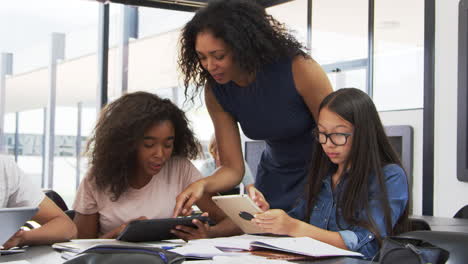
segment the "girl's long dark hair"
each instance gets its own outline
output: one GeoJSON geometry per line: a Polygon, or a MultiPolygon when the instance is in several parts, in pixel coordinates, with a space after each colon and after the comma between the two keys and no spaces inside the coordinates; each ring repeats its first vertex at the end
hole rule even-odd
{"type": "MultiPolygon", "coordinates": [[[[398,234],[408,229],[408,215],[409,201],[403,214],[392,229],[390,204],[389,204],[383,171],[383,167],[388,164],[397,164],[401,167],[401,162],[388,139],[374,104],[369,96],[362,91],[354,88],[344,88],[336,91],[328,95],[322,102],[319,109],[327,108],[349,122],[354,126],[352,147],[349,154],[349,158],[345,163],[345,168],[349,168],[346,172],[346,183],[344,192],[340,194],[337,203],[337,208],[342,208],[343,218],[347,224],[364,227],[374,233],[380,244],[382,237],[369,211],[369,189],[370,177],[375,176],[380,190],[379,198],[384,215],[386,231],[388,235],[398,234]],[[357,212],[365,212],[364,217],[357,217],[357,212]]],[[[308,198],[308,205],[307,216],[311,215],[311,209],[314,204],[317,195],[320,191],[323,179],[329,174],[331,170],[336,170],[337,166],[331,162],[323,150],[321,144],[316,141],[314,150],[306,193],[308,198]]]]}
{"type": "Polygon", "coordinates": [[[207,6],[199,10],[191,20],[186,24],[182,30],[180,41],[180,50],[178,64],[184,77],[185,95],[186,99],[193,101],[207,82],[214,83],[214,81],[208,72],[201,65],[195,49],[195,44],[198,33],[208,31],[225,42],[233,54],[234,62],[242,72],[255,74],[266,65],[270,64],[282,58],[291,58],[297,55],[307,56],[303,45],[287,30],[285,26],[266,13],[264,8],[252,0],[214,0],[209,2],[207,6]]]}
{"type": "Polygon", "coordinates": [[[137,151],[147,129],[156,124],[166,121],[170,121],[174,127],[175,133],[173,155],[194,159],[199,155],[200,146],[189,126],[185,113],[181,110],[168,99],[162,99],[156,95],[145,92],[135,92],[123,96],[108,105],[101,111],[99,119],[88,142],[86,151],[90,159],[90,169],[89,174],[95,182],[99,190],[110,192],[114,202],[129,188],[129,179],[135,175],[137,163],[137,151]]]}

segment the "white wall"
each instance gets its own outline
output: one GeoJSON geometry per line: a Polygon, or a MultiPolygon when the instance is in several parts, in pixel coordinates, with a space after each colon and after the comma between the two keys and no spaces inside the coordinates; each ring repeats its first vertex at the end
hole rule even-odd
{"type": "Polygon", "coordinates": [[[434,161],[434,216],[442,216],[451,217],[464,205],[468,204],[468,183],[458,181],[456,177],[457,133],[457,85],[458,41],[458,4],[459,0],[436,0],[436,28],[435,51],[435,135],[434,150],[435,154],[434,161]]]}
{"type": "Polygon", "coordinates": [[[413,150],[412,193],[411,200],[412,198],[412,214],[417,215],[422,215],[422,160],[423,138],[423,109],[414,109],[416,110],[380,112],[379,114],[382,121],[385,126],[398,125],[408,125],[413,127],[413,150]]]}
{"type": "MultiPolygon", "coordinates": [[[[468,183],[458,181],[456,168],[457,142],[457,103],[458,25],[458,0],[436,0],[435,76],[435,107],[434,160],[434,216],[453,217],[457,210],[468,203],[468,183]]],[[[384,125],[412,125],[414,130],[413,190],[413,214],[422,214],[422,151],[423,129],[423,110],[418,110],[405,111],[381,112],[380,115],[384,125]]]]}

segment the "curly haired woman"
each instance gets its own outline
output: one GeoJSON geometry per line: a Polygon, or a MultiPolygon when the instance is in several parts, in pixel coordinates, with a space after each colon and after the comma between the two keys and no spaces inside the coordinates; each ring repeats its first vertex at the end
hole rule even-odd
{"type": "Polygon", "coordinates": [[[276,20],[254,1],[244,0],[211,1],[205,8],[199,10],[182,30],[179,66],[184,76],[185,94],[191,100],[204,89],[206,104],[213,122],[222,166],[211,176],[193,183],[178,197],[174,215],[187,213],[191,205],[201,197],[204,192],[214,192],[228,190],[240,182],[244,173],[244,165],[241,150],[241,143],[237,122],[241,125],[243,131],[250,139],[265,140],[266,146],[259,164],[254,186],[248,186],[248,192],[261,208],[266,209],[264,199],[256,189],[262,192],[273,208],[289,210],[303,191],[314,139],[312,134],[320,103],[325,96],[333,91],[326,75],[320,66],[304,52],[303,46],[276,20]]]}
{"type": "MultiPolygon", "coordinates": [[[[78,228],[78,238],[114,238],[123,230],[128,222],[135,219],[169,218],[174,210],[176,196],[191,183],[203,177],[188,159],[197,158],[199,151],[199,144],[190,129],[184,112],[168,100],[146,92],[137,92],[124,95],[104,108],[102,112],[87,146],[87,151],[90,155],[90,170],[81,183],[73,206],[76,212],[74,220],[78,228]]],[[[225,217],[212,209],[216,208],[209,195],[205,195],[196,204],[204,211],[209,211],[211,218],[218,221],[225,217]]],[[[191,238],[196,235],[206,238],[207,234],[197,234],[192,229],[191,238]]],[[[200,222],[195,220],[197,225],[204,225],[200,222]]],[[[210,230],[204,226],[203,231],[210,230]]]]}

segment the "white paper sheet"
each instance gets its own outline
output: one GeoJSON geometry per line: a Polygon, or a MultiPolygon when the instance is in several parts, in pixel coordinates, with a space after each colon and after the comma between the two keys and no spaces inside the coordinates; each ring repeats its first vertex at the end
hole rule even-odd
{"type": "Polygon", "coordinates": [[[276,239],[277,237],[264,236],[250,235],[240,235],[242,236],[223,237],[217,238],[203,239],[193,240],[189,242],[189,244],[202,245],[209,245],[228,250],[250,250],[250,243],[257,240],[261,240],[276,239]]]}
{"type": "Polygon", "coordinates": [[[313,239],[309,237],[286,237],[282,238],[262,240],[256,240],[250,244],[255,247],[267,248],[287,252],[304,255],[316,257],[339,256],[362,256],[362,254],[360,253],[342,249],[320,241],[313,239]]]}
{"type": "Polygon", "coordinates": [[[200,258],[212,258],[216,256],[230,256],[234,255],[236,256],[249,255],[249,253],[243,253],[235,252],[237,253],[226,252],[222,251],[215,247],[210,245],[196,245],[192,244],[191,246],[190,244],[185,246],[169,250],[169,251],[180,254],[184,256],[200,258]]]}

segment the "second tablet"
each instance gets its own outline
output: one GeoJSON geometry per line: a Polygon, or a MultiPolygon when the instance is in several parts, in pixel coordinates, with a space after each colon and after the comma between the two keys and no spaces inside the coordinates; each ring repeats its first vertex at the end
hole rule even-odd
{"type": "Polygon", "coordinates": [[[178,238],[169,231],[175,228],[175,226],[180,225],[188,226],[196,228],[196,225],[192,223],[192,220],[196,219],[202,222],[210,222],[209,218],[205,216],[187,216],[189,217],[171,218],[160,219],[138,220],[130,222],[127,226],[117,238],[118,240],[133,242],[157,241],[178,238]]]}

